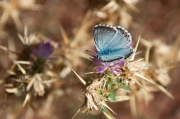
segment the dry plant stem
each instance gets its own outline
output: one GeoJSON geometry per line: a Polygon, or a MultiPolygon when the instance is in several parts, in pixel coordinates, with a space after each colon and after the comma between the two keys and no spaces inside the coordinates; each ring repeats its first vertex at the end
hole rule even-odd
{"type": "Polygon", "coordinates": [[[80,80],[85,86],[86,84],[86,82],[74,71],[71,67],[71,69],[74,73],[80,80]]]}
{"type": "Polygon", "coordinates": [[[156,83],[152,80],[150,80],[137,73],[136,72],[136,76],[138,76],[138,77],[143,79],[151,83],[157,87],[168,96],[172,99],[174,99],[174,96],[170,93],[164,88],[160,85],[156,83]]]}

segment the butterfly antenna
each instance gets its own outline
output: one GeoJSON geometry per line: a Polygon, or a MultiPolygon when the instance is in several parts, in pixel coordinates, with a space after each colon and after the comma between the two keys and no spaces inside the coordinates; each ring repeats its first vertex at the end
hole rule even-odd
{"type": "Polygon", "coordinates": [[[92,60],[87,67],[86,70],[87,72],[87,70],[92,63],[92,60]]]}

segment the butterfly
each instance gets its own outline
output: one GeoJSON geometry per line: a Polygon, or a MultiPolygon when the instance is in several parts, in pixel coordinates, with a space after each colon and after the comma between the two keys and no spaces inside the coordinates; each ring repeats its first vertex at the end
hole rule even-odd
{"type": "Polygon", "coordinates": [[[134,52],[134,50],[131,46],[132,42],[132,37],[130,33],[127,30],[120,26],[116,26],[106,25],[99,24],[94,27],[93,33],[94,37],[95,47],[97,51],[97,55],[96,53],[97,58],[104,62],[109,62],[121,59],[126,59],[130,57],[134,52]]]}

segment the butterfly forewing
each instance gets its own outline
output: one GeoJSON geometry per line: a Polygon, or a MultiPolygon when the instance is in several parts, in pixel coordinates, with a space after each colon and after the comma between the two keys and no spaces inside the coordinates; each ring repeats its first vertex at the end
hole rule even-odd
{"type": "Polygon", "coordinates": [[[113,28],[115,27],[102,25],[98,25],[94,27],[94,39],[96,48],[98,51],[102,50],[107,47],[108,47],[109,43],[111,43],[113,39],[113,38],[115,35],[117,31],[117,29],[113,28]]]}

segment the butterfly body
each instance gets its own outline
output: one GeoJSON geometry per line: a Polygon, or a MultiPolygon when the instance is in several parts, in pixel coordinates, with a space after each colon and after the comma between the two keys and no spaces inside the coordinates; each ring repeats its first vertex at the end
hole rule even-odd
{"type": "Polygon", "coordinates": [[[117,54],[115,53],[119,51],[123,49],[122,48],[116,49],[115,49],[106,48],[102,50],[97,53],[97,56],[100,57],[108,55],[112,55],[117,54]]]}
{"type": "Polygon", "coordinates": [[[120,26],[113,26],[115,27],[108,25],[110,26],[104,25],[96,25],[94,28],[94,37],[95,45],[97,52],[97,56],[101,61],[105,62],[109,62],[120,59],[125,59],[129,57],[133,54],[133,48],[130,46],[132,42],[132,39],[130,33],[122,27],[120,26]]]}

